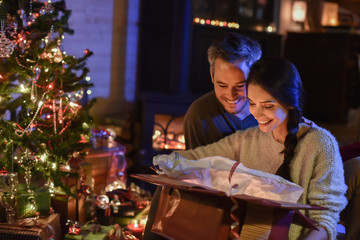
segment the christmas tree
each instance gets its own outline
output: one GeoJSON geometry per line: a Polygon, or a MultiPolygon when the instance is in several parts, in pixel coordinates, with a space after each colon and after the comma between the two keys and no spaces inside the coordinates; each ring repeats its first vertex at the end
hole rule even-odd
{"type": "Polygon", "coordinates": [[[68,23],[71,11],[67,9],[64,0],[54,2],[49,1],[21,0],[0,0],[1,33],[0,38],[0,162],[0,170],[12,172],[17,172],[25,178],[28,191],[32,191],[29,183],[41,178],[49,188],[60,187],[68,191],[61,178],[69,175],[69,161],[81,159],[89,145],[91,121],[88,111],[92,104],[84,101],[87,89],[93,85],[89,82],[88,71],[85,61],[93,54],[88,49],[84,49],[84,56],[79,58],[68,55],[62,48],[62,41],[66,34],[73,34],[73,30],[69,28],[68,23]]]}

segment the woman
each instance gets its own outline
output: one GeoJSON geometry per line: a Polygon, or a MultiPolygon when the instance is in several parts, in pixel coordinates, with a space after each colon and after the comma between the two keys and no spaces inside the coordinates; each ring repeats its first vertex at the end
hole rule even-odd
{"type": "Polygon", "coordinates": [[[215,143],[192,150],[178,152],[185,158],[195,160],[210,156],[221,156],[242,162],[246,167],[280,175],[304,188],[304,192],[298,203],[317,205],[328,208],[328,210],[314,210],[305,212],[305,215],[317,224],[320,231],[311,230],[295,225],[290,226],[289,239],[336,239],[336,231],[340,212],[345,206],[347,201],[344,195],[347,188],[344,182],[343,167],[337,142],[333,136],[326,130],[314,125],[307,124],[302,121],[303,100],[303,88],[299,74],[294,65],[286,59],[278,57],[265,57],[256,62],[251,68],[247,82],[247,91],[250,104],[250,112],[258,122],[259,126],[235,133],[215,143]]]}

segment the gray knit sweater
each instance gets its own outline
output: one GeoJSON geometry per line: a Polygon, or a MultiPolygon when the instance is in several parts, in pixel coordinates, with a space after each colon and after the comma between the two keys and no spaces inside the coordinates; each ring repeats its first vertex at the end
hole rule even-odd
{"type": "MultiPolygon", "coordinates": [[[[329,239],[336,239],[337,224],[339,220],[339,213],[343,210],[347,203],[346,197],[344,195],[347,188],[344,181],[344,175],[342,162],[337,141],[327,130],[314,125],[299,141],[290,168],[291,181],[303,187],[305,191],[298,202],[305,204],[317,205],[328,208],[330,210],[312,210],[303,213],[313,221],[325,228],[328,233],[329,239]]],[[[195,160],[210,156],[223,156],[243,163],[246,167],[274,174],[283,162],[283,156],[280,152],[284,149],[284,145],[274,140],[271,133],[265,133],[260,131],[258,127],[254,127],[246,130],[240,130],[212,144],[196,148],[197,149],[179,152],[184,158],[195,160]]],[[[289,233],[289,239],[302,239],[306,236],[308,229],[292,224],[289,233]]]]}

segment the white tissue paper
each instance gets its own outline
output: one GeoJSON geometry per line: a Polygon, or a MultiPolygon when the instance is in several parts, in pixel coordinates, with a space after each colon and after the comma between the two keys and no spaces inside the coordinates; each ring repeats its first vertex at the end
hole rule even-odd
{"type": "Polygon", "coordinates": [[[245,194],[249,196],[281,201],[296,203],[303,192],[303,188],[277,175],[272,174],[248,168],[240,163],[235,170],[231,179],[231,184],[229,181],[229,173],[231,169],[236,162],[227,158],[218,156],[208,157],[197,160],[188,160],[177,153],[173,153],[169,155],[159,155],[153,158],[153,165],[158,168],[157,174],[165,174],[170,177],[183,181],[201,185],[214,189],[226,192],[227,195],[245,194]]]}

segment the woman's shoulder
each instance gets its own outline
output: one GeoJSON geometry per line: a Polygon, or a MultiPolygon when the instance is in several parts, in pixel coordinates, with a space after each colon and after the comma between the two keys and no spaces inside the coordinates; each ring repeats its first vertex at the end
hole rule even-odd
{"type": "Polygon", "coordinates": [[[307,124],[302,123],[299,129],[300,130],[301,128],[304,132],[302,136],[303,137],[308,141],[310,141],[316,146],[317,144],[322,145],[334,145],[338,146],[337,140],[336,139],[332,133],[328,130],[314,123],[310,126],[307,124]]]}

